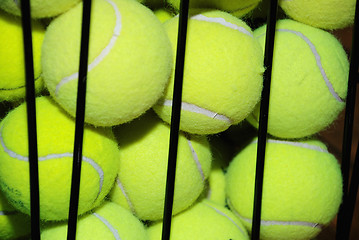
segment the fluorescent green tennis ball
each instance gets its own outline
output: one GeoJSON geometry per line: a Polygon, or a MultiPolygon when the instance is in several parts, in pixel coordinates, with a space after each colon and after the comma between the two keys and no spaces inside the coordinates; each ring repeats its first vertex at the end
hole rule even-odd
{"type": "MultiPolygon", "coordinates": [[[[222,10],[227,12],[237,17],[241,17],[247,14],[253,10],[261,1],[262,0],[191,0],[189,3],[191,8],[208,8],[222,10]]],[[[175,9],[179,10],[180,6],[180,0],[167,0],[168,3],[172,5],[175,9]]]]}
{"type": "MultiPolygon", "coordinates": [[[[69,207],[72,169],[75,121],[48,97],[36,98],[37,135],[38,143],[39,169],[40,211],[40,218],[44,220],[58,220],[67,219],[69,207]]],[[[10,203],[19,211],[30,214],[30,197],[28,147],[26,104],[22,104],[7,115],[0,124],[0,186],[10,203]]],[[[119,155],[119,151],[111,129],[85,126],[84,131],[83,156],[82,167],[79,206],[79,215],[99,205],[110,190],[115,180],[117,172],[117,163],[119,155]]]]}
{"type": "MultiPolygon", "coordinates": [[[[163,217],[167,169],[169,145],[170,127],[159,119],[155,114],[151,112],[128,124],[120,125],[115,131],[116,138],[118,139],[120,149],[119,170],[115,185],[110,195],[110,199],[130,210],[142,220],[158,220],[163,217]]],[[[179,137],[175,184],[173,215],[189,207],[199,196],[203,190],[205,181],[209,174],[212,158],[211,153],[207,139],[202,136],[190,136],[180,133],[179,137]]]]}
{"type": "Polygon", "coordinates": [[[160,9],[158,9],[154,11],[154,13],[156,16],[162,23],[170,19],[174,16],[168,9],[162,8],[160,9]]]}
{"type": "Polygon", "coordinates": [[[337,29],[346,27],[354,23],[355,8],[356,0],[318,0],[314,1],[310,0],[280,0],[279,4],[286,14],[295,20],[316,27],[326,29],[337,29]]]}
{"type": "MultiPolygon", "coordinates": [[[[21,19],[15,16],[10,15],[0,10],[0,28],[2,32],[0,36],[0,67],[0,101],[15,101],[25,97],[25,63],[24,56],[23,37],[21,19]]],[[[34,66],[35,88],[36,92],[40,92],[43,87],[43,81],[41,75],[41,47],[45,32],[44,27],[38,22],[32,21],[33,60],[34,66]]]]}
{"type": "MultiPolygon", "coordinates": [[[[231,239],[242,240],[249,239],[249,237],[246,230],[237,217],[228,209],[220,205],[207,200],[200,201],[185,211],[173,217],[171,228],[171,240],[195,239],[197,240],[220,239],[231,239]]],[[[151,240],[161,240],[162,222],[156,222],[147,229],[151,240]]]]}
{"type": "MultiPolygon", "coordinates": [[[[341,44],[334,36],[327,32],[292,20],[281,20],[277,22],[277,28],[275,40],[271,88],[271,93],[269,107],[268,131],[271,135],[282,138],[300,138],[314,134],[322,130],[327,127],[334,121],[345,106],[345,100],[347,92],[347,86],[349,65],[347,56],[341,44]]],[[[260,43],[264,48],[265,42],[265,35],[266,27],[263,26],[253,32],[260,43]]],[[[259,103],[248,119],[252,125],[258,126],[259,112],[259,103]]]]}
{"type": "MultiPolygon", "coordinates": [[[[297,142],[268,139],[265,158],[264,177],[262,202],[260,238],[264,240],[288,240],[313,239],[336,215],[342,199],[342,178],[339,164],[333,155],[329,153],[325,145],[317,140],[309,140],[297,142]]],[[[252,220],[256,163],[257,145],[255,140],[241,151],[231,162],[226,175],[227,185],[227,201],[233,211],[238,215],[246,227],[250,232],[252,220]]]]}
{"type": "MultiPolygon", "coordinates": [[[[263,60],[262,49],[252,35],[252,31],[245,22],[227,13],[219,11],[209,11],[189,17],[186,50],[186,57],[184,69],[181,118],[180,129],[189,133],[202,134],[211,134],[223,131],[233,124],[237,124],[250,114],[260,98],[262,86],[263,60]]],[[[174,72],[173,72],[164,97],[153,107],[157,114],[166,122],[170,122],[174,79],[174,72]]],[[[178,17],[174,17],[164,24],[172,44],[174,52],[176,51],[178,26],[178,17]]]]}
{"type": "MultiPolygon", "coordinates": [[[[101,239],[106,240],[121,240],[119,239],[128,240],[148,240],[148,235],[144,226],[140,221],[127,210],[116,204],[107,201],[99,207],[93,211],[79,218],[76,231],[76,239],[81,240],[97,240],[101,239]]],[[[43,227],[41,234],[41,239],[48,240],[62,240],[67,238],[67,229],[68,227],[66,222],[58,222],[56,223],[45,223],[45,227],[43,227]]]]}
{"type": "MultiPolygon", "coordinates": [[[[31,11],[31,17],[34,18],[39,18],[52,17],[60,14],[66,11],[81,1],[79,0],[60,0],[62,1],[54,0],[32,0],[30,1],[31,11]]],[[[21,5],[21,0],[1,0],[0,4],[0,8],[1,8],[10,13],[20,16],[21,14],[21,8],[20,3],[21,5]]]]}
{"type": "MultiPolygon", "coordinates": [[[[139,116],[154,105],[158,99],[162,96],[172,68],[172,55],[170,43],[162,25],[151,10],[134,0],[94,0],[93,7],[90,36],[89,59],[87,86],[85,121],[98,126],[112,126],[129,121],[139,116]]],[[[63,108],[73,116],[75,115],[76,107],[79,57],[80,51],[81,21],[82,17],[82,4],[80,4],[53,20],[47,29],[44,41],[42,62],[45,83],[50,93],[63,108]]]]}
{"type": "Polygon", "coordinates": [[[31,231],[30,224],[30,218],[26,215],[19,212],[10,205],[7,200],[4,196],[2,192],[0,192],[0,239],[6,240],[18,238],[24,236],[29,235],[31,231]]]}

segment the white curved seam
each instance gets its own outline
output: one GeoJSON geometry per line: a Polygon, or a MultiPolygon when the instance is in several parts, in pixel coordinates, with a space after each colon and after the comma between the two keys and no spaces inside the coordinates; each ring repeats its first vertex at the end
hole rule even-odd
{"type": "Polygon", "coordinates": [[[7,215],[13,215],[17,214],[17,211],[0,211],[0,215],[4,216],[7,215]]]}
{"type": "Polygon", "coordinates": [[[209,22],[221,24],[222,25],[238,31],[247,35],[251,37],[253,37],[252,33],[251,33],[246,29],[243,27],[237,26],[237,25],[226,21],[225,19],[217,17],[217,18],[212,17],[208,17],[201,14],[199,14],[191,17],[191,19],[195,19],[196,20],[209,22]]]}
{"type": "MultiPolygon", "coordinates": [[[[82,159],[85,162],[89,163],[97,172],[99,176],[99,191],[96,198],[97,199],[100,194],[101,193],[104,179],[104,173],[101,167],[92,159],[85,156],[83,156],[82,159]]],[[[0,130],[0,142],[5,152],[11,157],[19,160],[28,162],[29,160],[28,156],[23,156],[7,148],[7,147],[4,142],[4,140],[2,136],[3,126],[2,126],[0,130]]],[[[38,161],[42,161],[54,159],[62,158],[66,157],[73,158],[73,153],[63,153],[59,154],[50,154],[45,156],[39,157],[38,156],[38,161]]]]}
{"type": "MultiPolygon", "coordinates": [[[[324,226],[322,224],[309,222],[301,221],[282,221],[266,220],[262,220],[260,221],[262,226],[271,226],[275,225],[286,226],[299,226],[315,228],[322,229],[324,226]]],[[[252,223],[252,219],[248,218],[246,218],[241,215],[232,207],[231,208],[232,212],[237,216],[243,220],[251,224],[252,223]]],[[[230,206],[230,202],[228,200],[228,202],[230,206]]]]}
{"type": "MultiPolygon", "coordinates": [[[[111,4],[115,12],[116,20],[115,26],[113,32],[113,34],[108,44],[107,45],[101,52],[88,66],[88,72],[89,72],[99,64],[110,52],[114,46],[118,37],[119,37],[122,28],[121,19],[121,14],[116,4],[110,0],[104,0],[106,1],[110,4],[111,4]]],[[[62,86],[70,81],[74,80],[78,78],[78,72],[75,73],[60,80],[56,87],[55,94],[57,96],[59,91],[62,86]]]]}
{"type": "MultiPolygon", "coordinates": [[[[308,149],[325,153],[329,153],[328,150],[324,149],[319,146],[307,144],[308,143],[295,142],[282,140],[268,139],[267,138],[267,142],[271,143],[284,144],[290,145],[294,146],[308,149]]],[[[257,139],[252,142],[253,143],[257,143],[258,141],[257,139]]]]}
{"type": "Polygon", "coordinates": [[[119,177],[117,177],[116,180],[117,186],[118,186],[125,197],[130,209],[133,214],[136,214],[134,207],[123,185],[119,179],[119,177]]]}
{"type": "Polygon", "coordinates": [[[225,217],[229,220],[239,229],[242,234],[246,236],[247,235],[243,229],[230,217],[226,214],[218,209],[212,206],[205,203],[203,203],[207,206],[211,208],[217,212],[219,214],[225,217]]]}
{"type": "Polygon", "coordinates": [[[191,150],[192,155],[195,162],[198,170],[202,178],[203,183],[205,180],[205,178],[203,170],[197,154],[190,140],[188,138],[187,140],[188,144],[191,150]]]}
{"type": "Polygon", "coordinates": [[[93,213],[94,216],[98,218],[101,222],[105,224],[112,233],[116,240],[121,240],[120,236],[117,229],[110,224],[105,218],[100,215],[96,213],[93,213]]]}
{"type": "MultiPolygon", "coordinates": [[[[183,102],[181,104],[181,109],[187,111],[196,113],[204,115],[210,117],[210,118],[219,120],[227,122],[228,124],[232,124],[232,120],[225,116],[211,111],[189,103],[183,102]]],[[[172,100],[165,100],[163,103],[164,106],[168,106],[172,107],[172,100]]]]}

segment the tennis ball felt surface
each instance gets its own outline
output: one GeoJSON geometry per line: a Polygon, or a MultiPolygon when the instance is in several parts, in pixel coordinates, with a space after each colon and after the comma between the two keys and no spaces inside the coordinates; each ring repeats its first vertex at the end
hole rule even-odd
{"type": "MultiPolygon", "coordinates": [[[[39,0],[32,0],[30,1],[31,11],[31,17],[34,18],[39,18],[52,17],[60,14],[66,11],[81,1],[79,0],[60,0],[62,1],[54,0],[45,0],[47,1],[39,0]]],[[[0,4],[0,8],[1,8],[10,13],[20,16],[21,14],[21,6],[20,1],[16,0],[2,0],[0,4]]]]}
{"type": "MultiPolygon", "coordinates": [[[[225,12],[219,11],[209,11],[189,17],[186,50],[186,59],[184,69],[181,118],[180,129],[187,132],[197,134],[212,134],[226,130],[229,126],[238,123],[248,116],[259,100],[262,87],[263,59],[262,49],[253,36],[251,30],[245,22],[225,12]]],[[[174,82],[174,72],[173,72],[164,97],[153,107],[156,113],[166,122],[170,122],[171,115],[172,97],[174,82]]],[[[164,24],[174,49],[176,52],[177,40],[178,16],[165,22],[164,24]]]]}
{"type": "MultiPolygon", "coordinates": [[[[110,199],[130,210],[142,220],[158,220],[163,217],[169,146],[170,127],[159,119],[154,113],[151,112],[128,124],[121,125],[114,131],[120,147],[119,170],[115,185],[110,195],[110,199]]],[[[190,136],[180,133],[179,137],[175,185],[173,215],[189,207],[199,196],[203,190],[205,181],[209,174],[212,158],[208,142],[205,136],[190,136]]]]}
{"type": "Polygon", "coordinates": [[[10,205],[7,200],[4,196],[2,192],[0,192],[0,239],[6,240],[11,239],[15,239],[24,236],[29,235],[31,231],[30,224],[30,218],[26,215],[19,212],[10,205]]]}
{"type": "MultiPolygon", "coordinates": [[[[261,239],[268,240],[294,239],[313,239],[336,215],[342,199],[342,178],[339,164],[333,155],[328,152],[326,146],[321,142],[314,140],[309,140],[297,142],[269,139],[267,143],[264,172],[261,223],[261,239]]],[[[255,177],[257,144],[255,140],[245,148],[231,161],[226,175],[227,187],[227,201],[231,208],[242,221],[246,228],[250,230],[252,221],[255,177]]]]}
{"type": "MultiPolygon", "coordinates": [[[[277,24],[276,36],[275,38],[270,100],[269,107],[268,131],[271,135],[282,138],[300,138],[312,135],[326,128],[334,121],[345,106],[345,100],[347,92],[347,86],[349,65],[347,56],[341,44],[334,36],[327,32],[292,20],[279,20],[277,24]]],[[[264,48],[266,26],[262,26],[254,31],[254,34],[264,48]]],[[[248,119],[251,124],[258,127],[259,111],[260,105],[258,104],[248,119]]]]}
{"type": "Polygon", "coordinates": [[[346,27],[352,25],[354,22],[355,8],[356,0],[318,0],[314,1],[308,0],[280,0],[279,4],[286,14],[295,20],[319,28],[328,29],[337,29],[346,27]]]}
{"type": "MultiPolygon", "coordinates": [[[[171,228],[171,239],[175,240],[192,239],[202,240],[215,239],[232,239],[241,240],[250,239],[245,228],[234,214],[226,208],[222,206],[207,200],[202,201],[197,203],[185,211],[173,217],[171,228]]],[[[156,222],[147,229],[151,240],[161,240],[162,222],[156,222]]]]}
{"type": "MultiPolygon", "coordinates": [[[[0,67],[0,101],[14,101],[19,100],[25,97],[25,66],[23,42],[23,37],[21,19],[15,16],[13,16],[0,10],[0,28],[2,32],[0,36],[0,67]]],[[[45,32],[44,27],[39,22],[33,21],[32,22],[33,59],[34,65],[35,88],[36,92],[40,92],[43,87],[43,81],[41,75],[41,48],[45,32]]]]}
{"type": "MultiPolygon", "coordinates": [[[[129,121],[139,116],[154,105],[158,99],[162,96],[172,68],[172,55],[170,43],[162,25],[151,10],[136,1],[130,0],[94,0],[93,5],[90,39],[85,121],[98,126],[112,126],[129,121]]],[[[42,60],[45,83],[50,93],[59,104],[74,117],[75,114],[77,94],[78,70],[78,63],[79,59],[82,11],[81,3],[51,22],[45,35],[42,60]]]]}
{"type": "MultiPolygon", "coordinates": [[[[237,17],[240,17],[245,15],[254,9],[261,1],[262,0],[206,0],[193,0],[189,2],[191,8],[205,8],[216,9],[220,10],[225,11],[237,17]]],[[[180,6],[180,0],[167,0],[168,3],[172,5],[175,9],[179,10],[180,6]]]]}
{"type": "MultiPolygon", "coordinates": [[[[134,216],[129,211],[114,203],[109,202],[105,202],[101,206],[95,209],[92,212],[80,217],[77,224],[76,239],[81,240],[96,240],[100,239],[107,240],[148,240],[148,235],[143,224],[134,216]]],[[[41,239],[48,240],[61,240],[66,239],[67,233],[67,223],[61,222],[56,223],[48,223],[42,230],[41,239]]]]}
{"type": "MultiPolygon", "coordinates": [[[[70,197],[75,121],[64,111],[48,97],[36,98],[37,135],[38,143],[39,169],[40,211],[40,218],[44,220],[58,220],[67,219],[70,197]]],[[[0,186],[10,203],[17,209],[26,214],[30,214],[30,202],[28,148],[26,104],[22,104],[7,115],[2,121],[0,127],[0,139],[1,143],[0,152],[0,186]]],[[[79,215],[99,205],[110,190],[115,180],[117,172],[117,164],[119,151],[111,129],[85,126],[84,133],[83,155],[79,205],[79,215]]]]}

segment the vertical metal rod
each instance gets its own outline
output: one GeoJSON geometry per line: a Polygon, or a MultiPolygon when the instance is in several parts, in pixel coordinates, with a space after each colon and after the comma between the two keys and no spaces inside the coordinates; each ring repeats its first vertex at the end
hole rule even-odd
{"type": "Polygon", "coordinates": [[[24,48],[25,66],[26,88],[27,115],[28,133],[29,161],[30,187],[31,229],[31,239],[35,240],[40,239],[40,209],[39,188],[38,165],[37,133],[36,120],[35,88],[34,77],[33,60],[32,37],[31,23],[30,0],[21,0],[21,8],[22,24],[24,48]]]}
{"type": "Polygon", "coordinates": [[[262,202],[263,180],[264,173],[265,155],[268,121],[268,116],[270,93],[271,77],[273,57],[274,44],[276,25],[277,14],[278,4],[278,0],[271,0],[270,6],[267,19],[266,40],[265,48],[264,65],[265,66],[264,79],[261,101],[260,108],[260,112],[258,134],[257,159],[256,168],[255,190],[254,197],[253,216],[252,223],[251,240],[259,240],[260,232],[261,214],[262,202]]]}
{"type": "Polygon", "coordinates": [[[350,159],[352,146],[352,141],[353,127],[355,104],[356,86],[358,74],[359,52],[359,48],[358,44],[359,38],[359,0],[356,2],[355,19],[355,23],[353,31],[352,44],[351,54],[350,59],[350,68],[348,82],[348,92],[346,101],[346,105],[344,125],[343,141],[342,150],[342,158],[341,167],[343,178],[343,199],[338,215],[337,219],[336,240],[346,240],[344,230],[349,223],[347,215],[346,208],[348,200],[348,195],[350,159]]]}
{"type": "Polygon", "coordinates": [[[89,35],[90,31],[90,21],[92,0],[84,0],[83,3],[82,30],[81,40],[80,59],[79,69],[78,88],[77,96],[76,117],[75,137],[74,144],[73,159],[72,180],[69,212],[68,227],[68,231],[67,240],[75,240],[76,236],[77,221],[79,198],[82,155],[83,139],[84,125],[85,113],[86,91],[88,64],[89,35]]]}
{"type": "Polygon", "coordinates": [[[167,173],[167,177],[165,197],[163,220],[162,236],[162,240],[169,240],[170,237],[172,214],[175,180],[176,167],[178,143],[179,128],[180,122],[180,118],[182,95],[183,75],[184,69],[185,55],[187,31],[188,19],[189,0],[181,0],[180,6],[179,21],[178,35],[175,72],[174,86],[173,95],[173,103],[171,117],[171,121],[169,149],[167,173]]]}

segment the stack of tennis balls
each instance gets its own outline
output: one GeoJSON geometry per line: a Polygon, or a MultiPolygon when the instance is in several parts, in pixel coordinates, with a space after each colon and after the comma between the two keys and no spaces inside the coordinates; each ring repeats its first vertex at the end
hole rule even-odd
{"type": "MultiPolygon", "coordinates": [[[[288,239],[295,240],[312,239],[334,218],[338,211],[342,197],[342,178],[339,164],[334,156],[328,152],[325,144],[316,140],[309,140],[293,141],[273,139],[267,139],[263,186],[260,238],[264,240],[275,240],[288,239]]],[[[238,216],[250,232],[253,214],[254,188],[256,168],[257,142],[256,139],[237,154],[229,165],[226,177],[227,185],[227,201],[232,211],[238,216]]]]}
{"type": "MultiPolygon", "coordinates": [[[[239,123],[248,116],[259,101],[262,87],[263,75],[263,56],[261,47],[255,39],[249,26],[243,21],[225,12],[216,10],[207,10],[191,16],[188,23],[188,29],[186,49],[186,59],[184,69],[180,130],[191,133],[207,135],[224,131],[231,125],[239,123]]],[[[164,96],[153,108],[158,115],[166,122],[170,123],[174,81],[174,69],[164,96]]],[[[163,23],[172,44],[173,51],[176,52],[179,17],[175,17],[163,23]]]]}
{"type": "MultiPolygon", "coordinates": [[[[2,32],[0,39],[0,96],[0,102],[5,101],[20,101],[25,98],[25,68],[23,40],[21,19],[19,17],[11,15],[1,10],[0,11],[0,28],[2,32]]],[[[45,32],[44,27],[37,21],[32,21],[33,60],[34,66],[35,88],[37,94],[43,89],[43,82],[41,74],[41,48],[45,32]]]]}
{"type": "MultiPolygon", "coordinates": [[[[41,220],[63,220],[68,218],[72,169],[75,126],[75,120],[72,118],[49,97],[41,97],[36,99],[37,134],[39,165],[40,215],[41,220]]],[[[10,112],[2,121],[0,125],[0,187],[4,195],[15,208],[23,213],[30,214],[30,196],[29,169],[26,102],[10,112]]],[[[119,157],[119,150],[113,134],[111,128],[96,128],[86,125],[84,129],[84,134],[82,168],[78,212],[82,214],[99,205],[111,189],[114,183],[118,168],[117,162],[119,157]]]]}
{"type": "MultiPolygon", "coordinates": [[[[167,84],[173,66],[171,45],[163,26],[150,9],[136,1],[130,0],[93,0],[88,64],[85,122],[98,126],[113,126],[127,122],[139,116],[152,107],[162,95],[167,84]]],[[[75,117],[76,107],[79,57],[80,51],[82,2],[50,22],[47,29],[43,45],[42,64],[45,84],[52,97],[68,112],[75,117]]]]}

